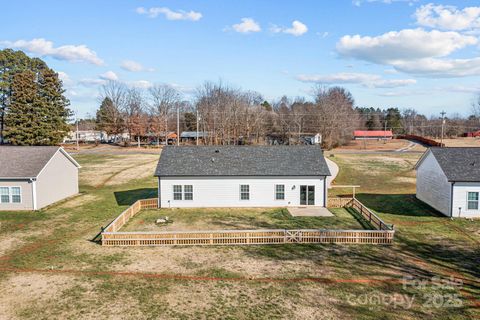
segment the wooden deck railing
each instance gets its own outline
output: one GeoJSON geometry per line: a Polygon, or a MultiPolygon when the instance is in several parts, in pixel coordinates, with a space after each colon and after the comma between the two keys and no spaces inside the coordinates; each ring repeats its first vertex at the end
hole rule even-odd
{"type": "Polygon", "coordinates": [[[270,244],[303,243],[302,244],[326,243],[347,244],[392,244],[395,231],[377,230],[336,230],[310,229],[294,230],[274,229],[272,230],[226,230],[204,231],[183,231],[161,232],[106,232],[102,233],[102,245],[107,246],[164,246],[187,245],[247,245],[270,244]]]}
{"type": "Polygon", "coordinates": [[[327,199],[327,207],[330,208],[342,208],[350,205],[350,204],[353,200],[353,198],[334,197],[332,197],[327,199]]]}

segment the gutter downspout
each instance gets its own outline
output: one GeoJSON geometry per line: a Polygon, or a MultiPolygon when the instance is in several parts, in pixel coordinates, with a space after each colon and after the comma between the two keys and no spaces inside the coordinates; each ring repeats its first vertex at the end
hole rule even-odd
{"type": "Polygon", "coordinates": [[[157,208],[161,208],[161,192],[160,188],[161,184],[160,175],[158,178],[158,193],[157,208]]]}
{"type": "Polygon", "coordinates": [[[450,206],[450,218],[453,218],[453,204],[454,188],[455,182],[452,182],[451,185],[450,206]]]}
{"type": "Polygon", "coordinates": [[[36,181],[36,179],[35,178],[31,178],[30,181],[32,184],[32,195],[33,209],[34,211],[38,210],[37,201],[36,181]]]}

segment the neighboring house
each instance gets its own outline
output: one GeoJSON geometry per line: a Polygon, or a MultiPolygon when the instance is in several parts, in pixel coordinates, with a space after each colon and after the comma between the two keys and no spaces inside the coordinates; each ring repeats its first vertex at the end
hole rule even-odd
{"type": "Polygon", "coordinates": [[[301,136],[301,142],[303,142],[305,144],[314,145],[321,144],[322,142],[322,135],[318,133],[314,135],[307,135],[301,136]]]}
{"type": "Polygon", "coordinates": [[[158,188],[159,206],[164,208],[187,207],[273,207],[296,206],[326,206],[327,200],[326,178],[330,173],[320,146],[168,146],[163,149],[155,174],[158,179],[158,188]]]}
{"type": "Polygon", "coordinates": [[[79,130],[78,132],[76,131],[71,131],[68,133],[68,137],[64,138],[64,143],[75,142],[77,141],[77,137],[78,137],[78,141],[83,143],[98,142],[107,142],[108,138],[108,136],[104,131],[88,130],[79,130]]]}
{"type": "Polygon", "coordinates": [[[393,132],[390,130],[385,130],[387,131],[381,130],[374,130],[376,131],[368,130],[355,130],[354,133],[354,139],[357,140],[375,140],[388,139],[392,139],[393,137],[393,132]]]}
{"type": "Polygon", "coordinates": [[[476,130],[478,131],[467,132],[462,135],[465,137],[480,137],[480,130],[476,130]]]}
{"type": "Polygon", "coordinates": [[[435,147],[427,150],[418,162],[416,166],[417,175],[416,192],[416,197],[448,217],[480,217],[479,197],[480,193],[480,148],[439,148],[435,147]]]}
{"type": "Polygon", "coordinates": [[[63,199],[78,193],[78,170],[80,166],[63,148],[51,146],[0,146],[0,211],[11,210],[37,210],[63,199]]]}
{"type": "MultiPolygon", "coordinates": [[[[180,135],[180,141],[183,142],[195,142],[197,139],[197,132],[195,131],[183,131],[180,135]]],[[[204,139],[208,137],[208,133],[199,131],[201,132],[198,132],[198,138],[200,139],[204,139]]]]}

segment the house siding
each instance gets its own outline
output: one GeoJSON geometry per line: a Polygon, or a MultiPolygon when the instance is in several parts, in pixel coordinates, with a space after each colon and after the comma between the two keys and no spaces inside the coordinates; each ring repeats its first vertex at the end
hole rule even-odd
{"type": "Polygon", "coordinates": [[[420,200],[426,203],[446,216],[450,216],[451,192],[451,185],[437,161],[430,150],[418,167],[416,174],[417,179],[416,184],[416,197],[420,200]]]}
{"type": "Polygon", "coordinates": [[[480,182],[456,182],[454,186],[453,197],[453,217],[480,217],[480,210],[468,210],[467,202],[467,198],[468,192],[480,192],[480,182]]]}
{"type": "Polygon", "coordinates": [[[37,210],[58,201],[78,193],[78,169],[63,153],[59,151],[50,160],[37,178],[37,183],[36,187],[37,193],[37,210]]]}
{"type": "Polygon", "coordinates": [[[225,177],[163,177],[159,178],[159,200],[160,206],[164,208],[197,207],[273,207],[296,206],[300,206],[300,185],[315,185],[315,206],[324,206],[325,183],[324,182],[325,177],[312,176],[296,177],[225,177]],[[173,185],[193,185],[193,200],[173,200],[173,185]],[[245,184],[250,185],[250,200],[240,200],[240,185],[245,184]],[[275,200],[275,185],[280,184],[285,185],[285,200],[275,200]]]}
{"type": "Polygon", "coordinates": [[[0,186],[9,187],[21,187],[21,203],[0,203],[0,211],[5,211],[28,210],[33,210],[33,204],[32,183],[28,180],[10,180],[0,179],[0,186]]]}

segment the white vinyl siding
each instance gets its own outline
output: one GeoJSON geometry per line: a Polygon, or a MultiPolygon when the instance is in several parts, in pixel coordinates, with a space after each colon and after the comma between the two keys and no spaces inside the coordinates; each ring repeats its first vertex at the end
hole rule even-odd
{"type": "Polygon", "coordinates": [[[271,207],[300,206],[300,185],[311,185],[315,186],[315,206],[324,206],[324,177],[314,176],[295,176],[247,177],[233,177],[221,176],[219,177],[161,177],[159,186],[160,206],[164,208],[187,207],[271,207]],[[194,195],[192,201],[178,200],[174,200],[172,191],[174,185],[192,185],[194,195]],[[241,200],[240,185],[248,185],[249,200],[241,200]],[[284,185],[284,200],[276,200],[276,185],[284,185]]]}
{"type": "Polygon", "coordinates": [[[450,216],[451,194],[451,184],[444,173],[431,151],[428,151],[423,160],[417,168],[416,177],[416,197],[420,200],[426,203],[435,209],[447,216],[450,216]]]}
{"type": "Polygon", "coordinates": [[[453,199],[453,217],[480,217],[480,182],[457,182],[454,184],[453,199]]]}

